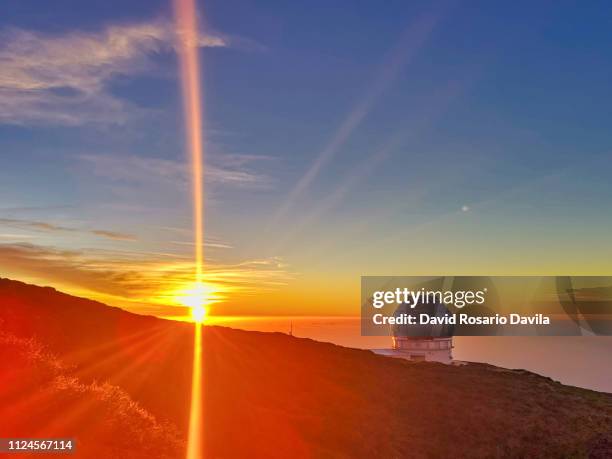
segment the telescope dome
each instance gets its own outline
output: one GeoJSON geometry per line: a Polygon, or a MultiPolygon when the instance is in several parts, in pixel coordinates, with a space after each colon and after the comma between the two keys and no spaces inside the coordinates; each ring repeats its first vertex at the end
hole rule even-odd
{"type": "Polygon", "coordinates": [[[392,333],[393,337],[438,338],[449,338],[453,336],[455,328],[453,324],[441,324],[437,323],[433,324],[429,323],[425,324],[420,324],[420,318],[421,314],[425,314],[432,318],[452,317],[451,313],[442,303],[432,302],[425,303],[421,301],[413,307],[406,303],[400,304],[394,312],[394,317],[400,317],[404,314],[415,317],[417,323],[413,325],[403,323],[401,324],[396,324],[392,326],[392,333]]]}

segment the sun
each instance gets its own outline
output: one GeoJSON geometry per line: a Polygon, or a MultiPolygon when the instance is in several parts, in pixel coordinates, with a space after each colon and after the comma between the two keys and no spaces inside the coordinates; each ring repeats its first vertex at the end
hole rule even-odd
{"type": "Polygon", "coordinates": [[[207,314],[207,309],[203,306],[197,306],[191,308],[191,316],[193,321],[198,323],[202,323],[205,321],[207,314]]]}
{"type": "Polygon", "coordinates": [[[216,297],[216,290],[211,286],[201,282],[199,283],[195,283],[188,287],[178,292],[174,295],[176,302],[191,309],[191,317],[194,322],[202,323],[206,320],[210,304],[214,302],[216,297]]]}

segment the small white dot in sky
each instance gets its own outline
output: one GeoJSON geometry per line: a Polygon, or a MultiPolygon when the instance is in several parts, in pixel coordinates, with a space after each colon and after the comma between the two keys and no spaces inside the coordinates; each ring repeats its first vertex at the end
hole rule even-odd
{"type": "Polygon", "coordinates": [[[463,205],[461,209],[464,212],[468,212],[470,209],[470,207],[466,205],[463,205]]]}

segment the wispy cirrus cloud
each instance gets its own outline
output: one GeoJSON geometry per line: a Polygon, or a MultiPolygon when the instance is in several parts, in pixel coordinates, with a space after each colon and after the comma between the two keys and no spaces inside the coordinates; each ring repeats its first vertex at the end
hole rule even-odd
{"type": "Polygon", "coordinates": [[[113,240],[126,241],[135,241],[136,237],[132,235],[113,231],[103,230],[90,230],[91,233],[105,238],[113,240]]]}
{"type": "MultiPolygon", "coordinates": [[[[0,244],[0,265],[4,268],[1,274],[61,286],[77,293],[100,299],[139,311],[148,305],[176,306],[175,293],[193,282],[193,260],[169,255],[144,252],[63,250],[54,247],[24,243],[0,244]]],[[[274,289],[284,285],[293,277],[287,266],[278,258],[258,260],[249,260],[233,264],[216,264],[209,262],[204,280],[224,292],[248,298],[256,292],[274,289]]]]}
{"type": "Polygon", "coordinates": [[[100,229],[82,229],[64,226],[42,221],[4,218],[0,218],[0,225],[23,230],[29,230],[49,232],[76,232],[96,235],[97,236],[108,239],[126,241],[133,241],[137,240],[136,236],[130,234],[100,229]]]}
{"type": "MultiPolygon", "coordinates": [[[[207,240],[204,244],[205,247],[217,249],[232,249],[233,246],[223,243],[207,240]]],[[[196,244],[192,241],[168,241],[172,244],[182,246],[188,246],[192,247],[196,244]]]]}
{"type": "MultiPolygon", "coordinates": [[[[59,35],[42,33],[16,28],[8,28],[0,31],[0,123],[13,124],[41,124],[80,125],[90,123],[122,124],[139,108],[113,95],[108,89],[108,83],[115,77],[141,74],[151,67],[153,55],[174,50],[177,36],[170,22],[158,20],[136,24],[112,25],[94,32],[77,31],[59,35]]],[[[228,39],[220,36],[207,35],[201,37],[199,44],[203,47],[228,47],[228,39]]]]}
{"type": "MultiPolygon", "coordinates": [[[[134,155],[84,154],[77,158],[89,166],[95,175],[115,181],[136,184],[160,184],[175,186],[186,186],[189,180],[189,166],[186,162],[169,159],[145,157],[134,155]]],[[[270,178],[264,174],[257,171],[255,165],[269,160],[271,157],[261,156],[228,154],[215,157],[214,164],[207,164],[205,171],[206,179],[211,183],[250,188],[267,188],[270,184],[270,178]]]]}

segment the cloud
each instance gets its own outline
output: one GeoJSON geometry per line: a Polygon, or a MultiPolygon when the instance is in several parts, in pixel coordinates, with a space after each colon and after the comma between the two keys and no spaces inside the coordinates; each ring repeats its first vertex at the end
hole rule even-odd
{"type": "Polygon", "coordinates": [[[21,229],[31,229],[45,231],[74,231],[74,229],[65,227],[50,223],[46,222],[27,220],[23,220],[4,218],[0,218],[0,225],[3,225],[21,229]]]}
{"type": "Polygon", "coordinates": [[[107,239],[127,241],[134,241],[138,239],[134,235],[99,229],[81,229],[57,225],[52,223],[37,221],[12,219],[6,218],[0,218],[0,226],[5,226],[25,230],[31,230],[49,232],[75,232],[93,234],[107,239]]]}
{"type": "MultiPolygon", "coordinates": [[[[234,247],[228,244],[206,240],[204,244],[205,247],[217,249],[233,249],[234,247]]],[[[191,241],[169,241],[171,244],[184,246],[188,246],[192,247],[195,246],[195,243],[191,241]]]]}
{"type": "Polygon", "coordinates": [[[127,241],[135,241],[136,237],[132,235],[128,234],[110,231],[102,230],[91,230],[90,232],[93,234],[114,240],[127,241]]]}
{"type": "MultiPolygon", "coordinates": [[[[171,23],[163,20],[136,24],[112,25],[96,32],[73,32],[61,35],[44,34],[17,28],[4,29],[0,35],[0,123],[15,124],[39,123],[44,124],[79,125],[91,123],[122,124],[139,109],[126,101],[113,96],[108,89],[108,82],[117,76],[136,75],[144,72],[151,67],[151,56],[158,53],[172,51],[177,38],[171,23]]],[[[224,47],[228,45],[228,40],[219,36],[206,35],[201,37],[199,44],[204,47],[224,47]]]]}
{"type": "MultiPolygon", "coordinates": [[[[186,162],[169,159],[145,157],[134,155],[83,154],[77,158],[92,167],[91,171],[97,176],[124,183],[141,185],[146,184],[161,184],[174,187],[186,187],[190,180],[188,166],[186,162]]],[[[252,164],[271,159],[264,156],[240,155],[230,155],[215,156],[215,164],[207,164],[205,170],[206,180],[213,184],[222,184],[250,188],[267,188],[270,184],[270,178],[253,170],[252,164]]]]}
{"type": "Polygon", "coordinates": [[[20,234],[14,233],[0,233],[0,239],[20,240],[29,239],[35,238],[37,236],[27,234],[23,234],[19,233],[20,234]]]}
{"type": "MultiPolygon", "coordinates": [[[[172,305],[174,297],[172,292],[184,288],[193,282],[194,265],[192,260],[170,255],[145,252],[64,250],[52,247],[25,243],[0,244],[0,264],[3,276],[14,276],[59,286],[80,294],[84,294],[124,305],[145,305],[158,304],[172,305]]],[[[255,293],[276,288],[287,283],[292,276],[279,258],[260,260],[252,260],[230,265],[208,262],[204,281],[219,288],[221,292],[232,292],[247,297],[255,293]]]]}

